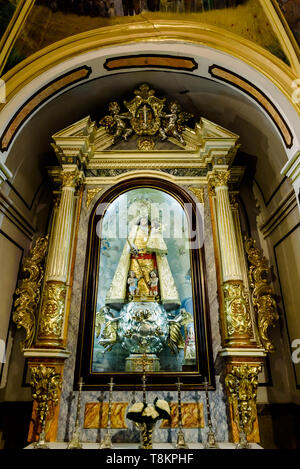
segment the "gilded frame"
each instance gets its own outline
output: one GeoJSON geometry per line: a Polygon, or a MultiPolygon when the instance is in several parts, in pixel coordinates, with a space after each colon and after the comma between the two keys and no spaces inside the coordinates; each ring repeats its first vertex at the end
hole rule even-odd
{"type": "MultiPolygon", "coordinates": [[[[84,279],[82,289],[82,299],[74,383],[78,382],[82,376],[84,384],[83,389],[90,390],[96,390],[107,389],[109,380],[112,376],[117,390],[141,390],[141,373],[115,372],[108,373],[104,372],[92,372],[91,364],[94,324],[94,318],[96,307],[96,298],[100,243],[96,235],[95,225],[100,221],[102,216],[96,214],[98,204],[109,204],[119,195],[132,189],[149,187],[164,191],[176,198],[181,204],[188,203],[192,205],[192,220],[189,219],[190,226],[195,229],[195,216],[197,208],[195,202],[185,190],[176,184],[159,179],[145,177],[137,179],[124,181],[114,186],[102,194],[91,213],[89,221],[85,263],[84,268],[84,279]]],[[[199,249],[190,250],[193,285],[193,297],[195,311],[197,343],[197,371],[168,372],[164,371],[147,373],[147,389],[152,390],[159,389],[174,390],[179,376],[185,390],[203,389],[204,378],[207,377],[210,389],[215,389],[215,384],[211,338],[207,289],[204,246],[199,249]]]]}

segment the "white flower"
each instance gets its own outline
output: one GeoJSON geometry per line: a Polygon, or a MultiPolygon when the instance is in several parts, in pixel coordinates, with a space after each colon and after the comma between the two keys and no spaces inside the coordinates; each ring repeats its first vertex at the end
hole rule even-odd
{"type": "Polygon", "coordinates": [[[159,416],[158,412],[155,409],[152,405],[148,405],[144,410],[142,414],[142,417],[150,417],[154,420],[158,418],[159,416]]]}
{"type": "Polygon", "coordinates": [[[170,408],[168,402],[164,400],[160,399],[156,401],[155,404],[156,407],[163,410],[169,414],[170,414],[170,408]]]}
{"type": "Polygon", "coordinates": [[[134,404],[133,404],[129,410],[128,412],[139,413],[143,412],[144,404],[139,402],[134,404]]]}

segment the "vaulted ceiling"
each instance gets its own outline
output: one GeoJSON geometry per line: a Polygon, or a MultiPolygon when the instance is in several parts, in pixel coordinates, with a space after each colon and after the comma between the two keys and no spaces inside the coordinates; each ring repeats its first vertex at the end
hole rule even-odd
{"type": "Polygon", "coordinates": [[[107,106],[110,100],[122,101],[131,97],[134,89],[143,82],[149,83],[156,91],[157,96],[164,96],[178,101],[186,111],[193,113],[197,119],[204,117],[240,135],[241,152],[248,154],[247,163],[251,163],[255,170],[255,178],[262,191],[264,199],[268,200],[282,180],[280,172],[287,161],[284,145],[275,127],[266,114],[255,102],[231,87],[208,79],[181,73],[162,71],[137,71],[128,73],[118,73],[86,82],[66,91],[40,108],[26,124],[13,143],[6,164],[14,175],[13,186],[21,192],[29,204],[46,173],[45,166],[56,162],[54,153],[51,147],[51,135],[84,117],[90,115],[96,121],[107,112],[107,106]]]}

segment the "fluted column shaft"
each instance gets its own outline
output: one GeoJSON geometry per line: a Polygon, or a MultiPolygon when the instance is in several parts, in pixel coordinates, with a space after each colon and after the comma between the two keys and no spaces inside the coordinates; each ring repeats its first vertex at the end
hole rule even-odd
{"type": "Polygon", "coordinates": [[[66,282],[68,273],[71,238],[74,212],[75,198],[74,200],[75,187],[63,186],[62,191],[60,204],[56,220],[51,248],[49,255],[47,277],[47,281],[55,281],[66,282]]]}
{"type": "Polygon", "coordinates": [[[237,281],[242,281],[243,277],[240,265],[239,255],[237,242],[235,234],[234,223],[230,204],[228,188],[226,181],[227,176],[219,180],[220,185],[216,185],[215,189],[216,195],[216,202],[220,251],[222,266],[223,282],[239,280],[237,281]]]}
{"type": "Polygon", "coordinates": [[[62,187],[61,198],[57,214],[55,218],[51,237],[49,254],[47,262],[46,277],[46,282],[44,288],[42,305],[40,313],[38,335],[36,345],[41,347],[62,347],[63,341],[63,330],[65,311],[65,305],[68,275],[69,269],[75,206],[75,189],[80,180],[80,173],[77,168],[64,168],[62,172],[62,187]]]}
{"type": "Polygon", "coordinates": [[[251,339],[253,336],[251,319],[249,305],[249,301],[245,293],[245,288],[243,282],[243,276],[241,267],[239,250],[235,230],[234,221],[230,205],[228,186],[228,181],[230,176],[230,172],[226,170],[216,170],[211,174],[210,183],[215,189],[216,201],[216,211],[222,275],[223,308],[225,331],[223,331],[224,339],[224,345],[227,347],[247,347],[251,346],[251,339]]]}
{"type": "Polygon", "coordinates": [[[245,294],[249,300],[249,304],[250,314],[252,326],[252,333],[253,337],[252,342],[253,346],[257,345],[261,345],[257,339],[259,338],[255,321],[255,316],[250,300],[250,296],[248,278],[248,268],[244,250],[243,239],[241,228],[238,198],[236,194],[230,194],[230,199],[234,225],[236,238],[237,242],[239,256],[241,267],[243,282],[245,289],[245,294]]]}

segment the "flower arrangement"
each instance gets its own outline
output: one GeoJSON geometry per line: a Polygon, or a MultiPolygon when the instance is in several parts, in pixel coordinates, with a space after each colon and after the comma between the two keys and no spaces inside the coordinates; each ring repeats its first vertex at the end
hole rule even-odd
{"type": "Polygon", "coordinates": [[[164,400],[156,398],[154,401],[153,405],[141,402],[136,403],[131,406],[127,414],[127,418],[137,423],[144,424],[142,423],[149,424],[153,424],[157,421],[161,419],[170,419],[170,408],[168,402],[164,400]]]}
{"type": "Polygon", "coordinates": [[[135,423],[141,431],[141,449],[152,449],[152,431],[154,427],[156,422],[161,419],[169,419],[171,414],[169,404],[164,400],[156,398],[153,404],[148,404],[145,402],[140,402],[133,404],[130,408],[127,413],[127,417],[135,423]]]}

